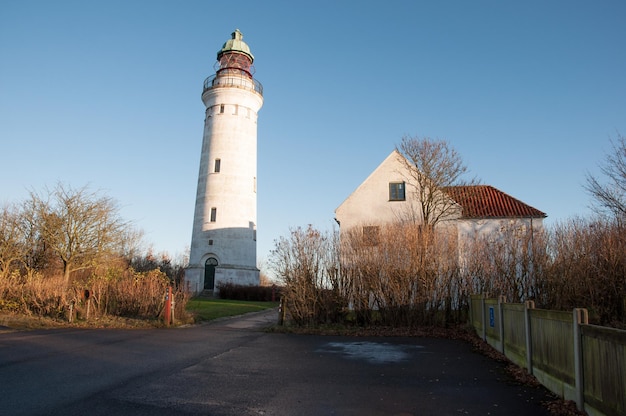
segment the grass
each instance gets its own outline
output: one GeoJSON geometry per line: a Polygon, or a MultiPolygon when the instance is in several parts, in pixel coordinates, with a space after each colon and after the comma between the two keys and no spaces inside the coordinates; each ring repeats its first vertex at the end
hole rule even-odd
{"type": "MultiPolygon", "coordinates": [[[[88,321],[76,320],[71,324],[64,320],[18,314],[0,312],[0,332],[19,330],[52,328],[71,327],[110,328],[150,328],[163,326],[162,319],[146,320],[109,316],[93,318],[88,321]]],[[[192,316],[195,322],[208,321],[224,317],[234,316],[278,307],[279,302],[259,302],[204,298],[193,298],[187,304],[186,311],[192,316]]]]}
{"type": "Polygon", "coordinates": [[[278,302],[263,302],[231,300],[223,299],[201,298],[197,297],[190,300],[187,305],[186,309],[188,313],[192,314],[197,322],[214,320],[219,318],[240,315],[251,312],[255,312],[278,307],[278,302]]]}

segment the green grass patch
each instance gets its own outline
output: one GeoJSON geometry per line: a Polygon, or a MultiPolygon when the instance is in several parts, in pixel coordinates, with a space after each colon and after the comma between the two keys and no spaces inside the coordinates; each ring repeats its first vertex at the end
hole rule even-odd
{"type": "Polygon", "coordinates": [[[186,310],[195,317],[195,321],[209,321],[219,318],[240,315],[251,312],[261,311],[267,309],[278,307],[278,302],[243,301],[223,299],[201,298],[194,298],[187,302],[186,310]]]}

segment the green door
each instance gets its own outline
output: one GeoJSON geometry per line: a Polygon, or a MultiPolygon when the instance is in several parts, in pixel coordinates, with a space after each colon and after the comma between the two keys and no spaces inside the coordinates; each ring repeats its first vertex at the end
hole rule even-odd
{"type": "Polygon", "coordinates": [[[215,269],[219,262],[214,258],[210,257],[205,263],[204,282],[204,290],[213,290],[215,282],[215,269]]]}

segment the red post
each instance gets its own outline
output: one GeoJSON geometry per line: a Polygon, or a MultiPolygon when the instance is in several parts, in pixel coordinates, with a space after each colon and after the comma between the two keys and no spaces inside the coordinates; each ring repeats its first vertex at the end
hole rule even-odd
{"type": "Polygon", "coordinates": [[[168,327],[170,323],[171,311],[171,306],[172,288],[170,285],[167,289],[165,299],[165,306],[164,317],[165,322],[168,327]]]}

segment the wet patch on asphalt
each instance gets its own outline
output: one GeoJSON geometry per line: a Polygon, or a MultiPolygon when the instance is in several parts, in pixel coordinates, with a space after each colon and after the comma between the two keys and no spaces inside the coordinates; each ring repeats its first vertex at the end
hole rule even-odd
{"type": "Polygon", "coordinates": [[[320,348],[315,352],[339,354],[349,359],[359,360],[363,360],[373,364],[379,364],[394,363],[408,360],[411,356],[410,352],[418,350],[423,353],[424,346],[414,345],[398,345],[387,343],[364,342],[329,342],[320,348]]]}

